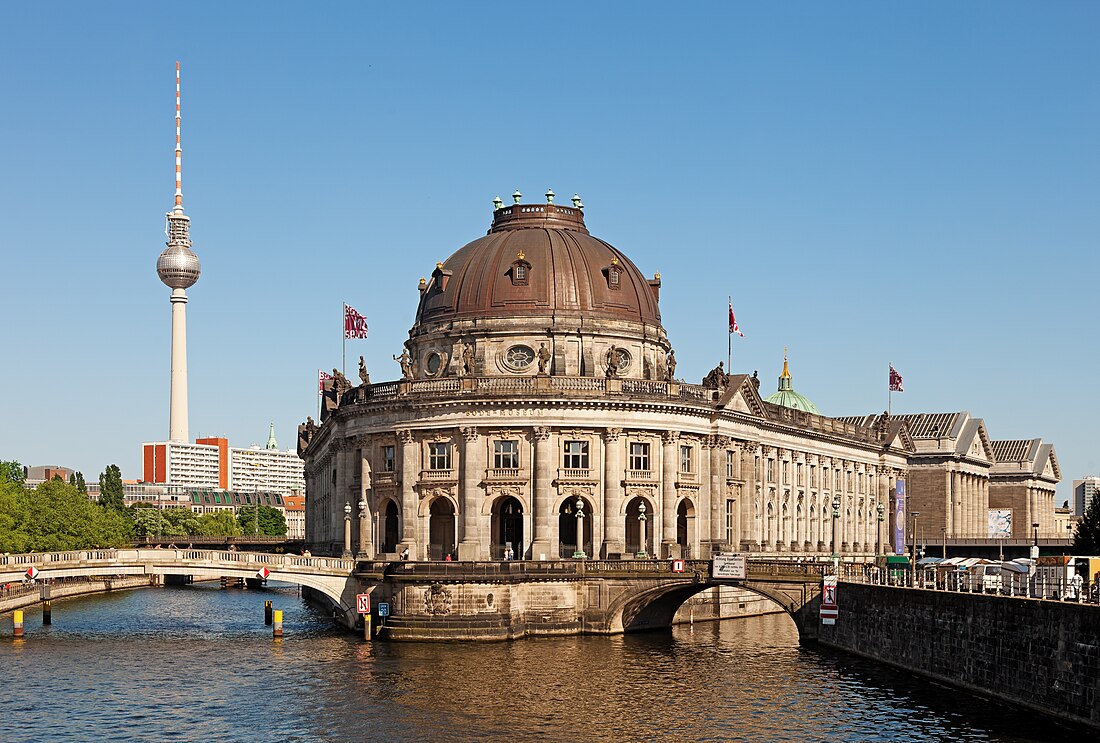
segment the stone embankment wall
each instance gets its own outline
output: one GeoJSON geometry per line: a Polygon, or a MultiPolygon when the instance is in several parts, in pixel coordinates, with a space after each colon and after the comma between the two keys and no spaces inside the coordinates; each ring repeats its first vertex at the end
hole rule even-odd
{"type": "Polygon", "coordinates": [[[1100,607],[1084,604],[845,583],[838,586],[839,617],[835,625],[819,627],[819,642],[1015,704],[1091,726],[1100,727],[1100,607]]]}
{"type": "MultiPolygon", "coordinates": [[[[119,590],[146,587],[156,584],[158,575],[143,575],[101,579],[51,584],[50,599],[56,600],[61,598],[119,590]]],[[[41,586],[36,586],[34,590],[20,595],[0,597],[0,614],[41,603],[41,586]]]]}
{"type": "Polygon", "coordinates": [[[673,619],[674,624],[722,619],[747,617],[775,613],[784,613],[784,609],[772,600],[757,593],[740,588],[723,586],[704,591],[688,599],[676,613],[673,619]]]}

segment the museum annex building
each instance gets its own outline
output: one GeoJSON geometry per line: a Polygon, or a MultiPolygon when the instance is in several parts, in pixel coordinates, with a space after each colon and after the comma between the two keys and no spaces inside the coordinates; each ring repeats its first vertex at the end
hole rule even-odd
{"type": "Polygon", "coordinates": [[[372,384],[363,369],[358,387],[339,374],[325,386],[320,426],[309,420],[298,430],[307,483],[307,542],[317,553],[343,553],[347,528],[353,554],[366,557],[463,560],[649,556],[701,558],[731,550],[771,553],[873,555],[889,543],[892,493],[915,447],[905,423],[884,414],[850,421],[827,417],[794,391],[786,364],[777,393],[764,400],[755,376],[712,371],[700,385],[676,378],[673,348],[660,319],[660,275],[647,279],[623,252],[588,232],[579,198],[572,207],[554,203],[550,192],[545,203],[504,205],[497,199],[489,232],[461,248],[420,281],[418,313],[401,358],[402,380],[372,384]]]}

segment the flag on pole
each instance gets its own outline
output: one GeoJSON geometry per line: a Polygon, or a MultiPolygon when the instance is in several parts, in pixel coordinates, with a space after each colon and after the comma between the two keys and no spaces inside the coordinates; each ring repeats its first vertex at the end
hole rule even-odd
{"type": "Polygon", "coordinates": [[[367,337],[367,319],[350,306],[345,304],[344,307],[344,335],[345,339],[363,339],[367,337]]]}
{"type": "Polygon", "coordinates": [[[893,368],[891,363],[889,367],[889,391],[903,392],[903,380],[901,375],[893,368]]]}
{"type": "Polygon", "coordinates": [[[319,374],[318,394],[322,396],[324,389],[324,385],[325,381],[333,379],[333,376],[327,373],[322,370],[318,370],[319,374]]]}
{"type": "Polygon", "coordinates": [[[729,302],[729,334],[736,334],[744,338],[744,335],[739,328],[739,327],[735,318],[734,311],[732,307],[732,301],[729,302]]]}

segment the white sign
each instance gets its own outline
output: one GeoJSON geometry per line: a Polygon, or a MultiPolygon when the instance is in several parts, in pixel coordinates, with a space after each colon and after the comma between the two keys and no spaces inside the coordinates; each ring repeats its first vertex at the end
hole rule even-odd
{"type": "Polygon", "coordinates": [[[747,561],[745,555],[718,553],[712,559],[712,564],[711,577],[715,579],[723,579],[744,580],[747,576],[747,561]]]}
{"type": "Polygon", "coordinates": [[[1012,538],[1012,509],[989,509],[987,518],[988,530],[988,537],[996,539],[1005,539],[1012,538]]]}
{"type": "Polygon", "coordinates": [[[257,573],[257,577],[263,580],[265,580],[269,577],[270,573],[269,569],[263,566],[257,573]]]}
{"type": "Polygon", "coordinates": [[[671,568],[672,572],[680,573],[684,572],[684,560],[680,559],[673,559],[671,568]]]}
{"type": "Polygon", "coordinates": [[[369,614],[371,611],[371,603],[370,594],[357,594],[356,599],[357,613],[362,614],[369,614]]]}
{"type": "Polygon", "coordinates": [[[40,571],[36,568],[32,566],[26,572],[26,578],[33,580],[39,575],[40,571]]]}

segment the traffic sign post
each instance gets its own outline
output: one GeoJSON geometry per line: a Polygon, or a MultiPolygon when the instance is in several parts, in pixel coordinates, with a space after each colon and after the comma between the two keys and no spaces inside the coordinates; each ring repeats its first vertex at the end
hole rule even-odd
{"type": "Polygon", "coordinates": [[[835,625],[837,619],[839,614],[837,600],[837,575],[828,575],[823,578],[821,605],[819,611],[819,615],[823,625],[835,625]]]}
{"type": "Polygon", "coordinates": [[[381,618],[387,618],[390,614],[390,604],[386,602],[382,602],[378,604],[378,613],[381,618]]]}
{"type": "Polygon", "coordinates": [[[671,564],[671,568],[672,572],[680,573],[684,572],[684,560],[680,559],[674,559],[671,564]]]}
{"type": "Polygon", "coordinates": [[[371,599],[370,594],[357,594],[356,599],[356,605],[357,613],[363,616],[364,626],[364,639],[368,641],[372,640],[371,615],[371,599]]]}
{"type": "Polygon", "coordinates": [[[27,570],[25,574],[28,579],[33,580],[38,576],[40,572],[37,568],[32,566],[27,570]]]}
{"type": "Polygon", "coordinates": [[[270,574],[270,570],[266,567],[262,567],[257,573],[257,577],[262,580],[267,580],[270,574]]]}

